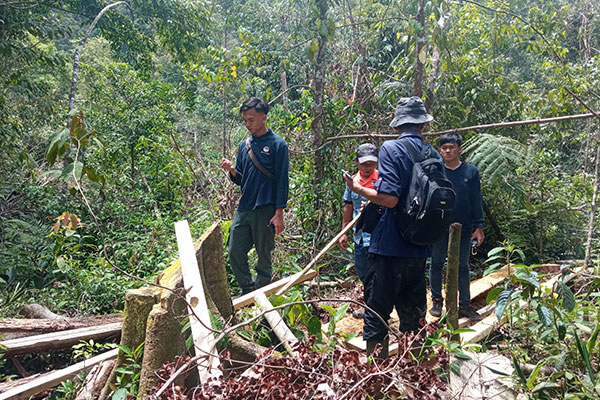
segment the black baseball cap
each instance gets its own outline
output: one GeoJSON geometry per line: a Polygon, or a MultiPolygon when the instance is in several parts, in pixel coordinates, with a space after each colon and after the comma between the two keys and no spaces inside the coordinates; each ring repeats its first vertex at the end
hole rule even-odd
{"type": "Polygon", "coordinates": [[[378,150],[376,146],[370,143],[364,143],[359,145],[356,151],[356,158],[360,164],[361,163],[371,161],[378,162],[378,150]]]}

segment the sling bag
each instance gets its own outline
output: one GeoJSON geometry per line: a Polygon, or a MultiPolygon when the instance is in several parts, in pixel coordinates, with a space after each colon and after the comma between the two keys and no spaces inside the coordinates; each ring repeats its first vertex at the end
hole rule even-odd
{"type": "Polygon", "coordinates": [[[265,175],[272,180],[275,180],[275,176],[267,170],[260,164],[255,155],[250,145],[250,138],[247,138],[246,143],[246,149],[254,165],[265,175]]]}

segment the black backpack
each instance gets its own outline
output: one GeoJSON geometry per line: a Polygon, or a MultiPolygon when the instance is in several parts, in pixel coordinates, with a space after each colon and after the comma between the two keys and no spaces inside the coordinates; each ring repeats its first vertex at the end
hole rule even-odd
{"type": "Polygon", "coordinates": [[[418,152],[408,139],[398,139],[406,147],[413,163],[411,179],[397,205],[392,212],[398,229],[404,239],[409,242],[416,245],[427,245],[432,244],[440,240],[446,232],[450,223],[450,218],[455,206],[456,196],[451,183],[446,177],[444,164],[437,156],[431,145],[424,143],[422,151],[418,152]]]}

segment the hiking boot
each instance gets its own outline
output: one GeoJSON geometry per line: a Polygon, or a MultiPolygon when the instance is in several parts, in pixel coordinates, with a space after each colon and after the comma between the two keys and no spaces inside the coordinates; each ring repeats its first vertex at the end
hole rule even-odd
{"type": "Polygon", "coordinates": [[[352,316],[356,319],[364,319],[365,310],[361,308],[354,311],[353,310],[352,316]]]}
{"type": "Polygon", "coordinates": [[[482,320],[482,316],[477,313],[476,310],[470,305],[466,305],[468,306],[463,306],[459,307],[459,317],[463,317],[467,318],[472,321],[480,321],[482,320]]]}
{"type": "Polygon", "coordinates": [[[429,312],[432,316],[436,317],[440,317],[442,313],[443,300],[441,299],[433,299],[433,304],[429,312]]]}

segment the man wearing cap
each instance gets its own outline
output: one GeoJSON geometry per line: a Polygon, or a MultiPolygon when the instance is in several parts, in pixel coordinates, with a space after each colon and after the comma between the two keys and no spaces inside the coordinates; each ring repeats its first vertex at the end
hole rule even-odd
{"type": "Polygon", "coordinates": [[[426,260],[430,255],[430,247],[415,245],[404,240],[396,226],[392,210],[398,204],[410,182],[413,163],[403,140],[420,152],[425,145],[421,134],[426,124],[434,119],[428,114],[421,98],[413,97],[399,99],[395,112],[395,116],[390,125],[399,135],[398,139],[386,141],[380,148],[378,166],[379,174],[377,183],[373,189],[360,186],[360,178],[357,174],[352,179],[344,178],[350,190],[363,196],[375,203],[385,207],[385,211],[371,234],[368,262],[370,271],[373,275],[369,282],[368,298],[366,302],[370,309],[366,309],[363,336],[367,343],[367,354],[371,353],[379,343],[383,346],[378,357],[388,357],[389,339],[387,327],[378,319],[377,313],[385,321],[389,320],[391,311],[395,307],[400,319],[400,332],[418,331],[422,327],[426,311],[426,260]]]}
{"type": "Polygon", "coordinates": [[[288,178],[289,160],[287,143],[282,138],[267,128],[266,122],[269,105],[265,100],[255,97],[251,97],[242,104],[240,109],[246,128],[251,134],[250,138],[242,141],[238,148],[235,168],[230,160],[222,158],[220,167],[229,172],[229,177],[235,184],[240,185],[242,194],[229,232],[228,245],[231,268],[244,295],[271,282],[272,275],[271,254],[274,247],[274,235],[282,232],[284,228],[283,219],[283,211],[287,204],[289,182],[288,178]],[[248,261],[248,253],[254,244],[257,253],[256,280],[252,277],[248,261]]]}
{"type": "MultiPolygon", "coordinates": [[[[479,171],[476,166],[461,161],[459,157],[462,150],[462,136],[456,133],[451,133],[441,136],[438,142],[440,146],[440,152],[444,161],[447,177],[452,183],[456,196],[456,205],[451,217],[451,222],[458,222],[462,224],[460,246],[459,269],[459,317],[466,317],[473,321],[479,321],[483,318],[471,307],[470,284],[470,257],[471,245],[479,246],[483,243],[484,237],[483,228],[484,222],[479,171]]],[[[433,245],[430,269],[430,283],[433,306],[429,311],[431,315],[437,317],[441,316],[443,303],[442,292],[442,274],[448,250],[448,234],[445,234],[441,240],[433,245]]]]}
{"type": "MultiPolygon", "coordinates": [[[[376,146],[370,143],[363,143],[356,149],[356,162],[358,170],[359,184],[364,187],[372,189],[377,181],[378,175],[377,165],[378,157],[378,151],[376,146]]],[[[370,233],[355,230],[353,235],[354,245],[354,261],[356,270],[365,290],[364,297],[367,298],[367,286],[366,282],[367,274],[367,253],[370,242],[370,233]]],[[[343,199],[344,203],[343,216],[343,228],[352,221],[360,212],[367,199],[346,187],[343,199]]],[[[348,237],[346,233],[339,240],[340,247],[345,251],[348,247],[348,237]]],[[[365,311],[361,309],[353,315],[362,318],[365,311]]]]}

